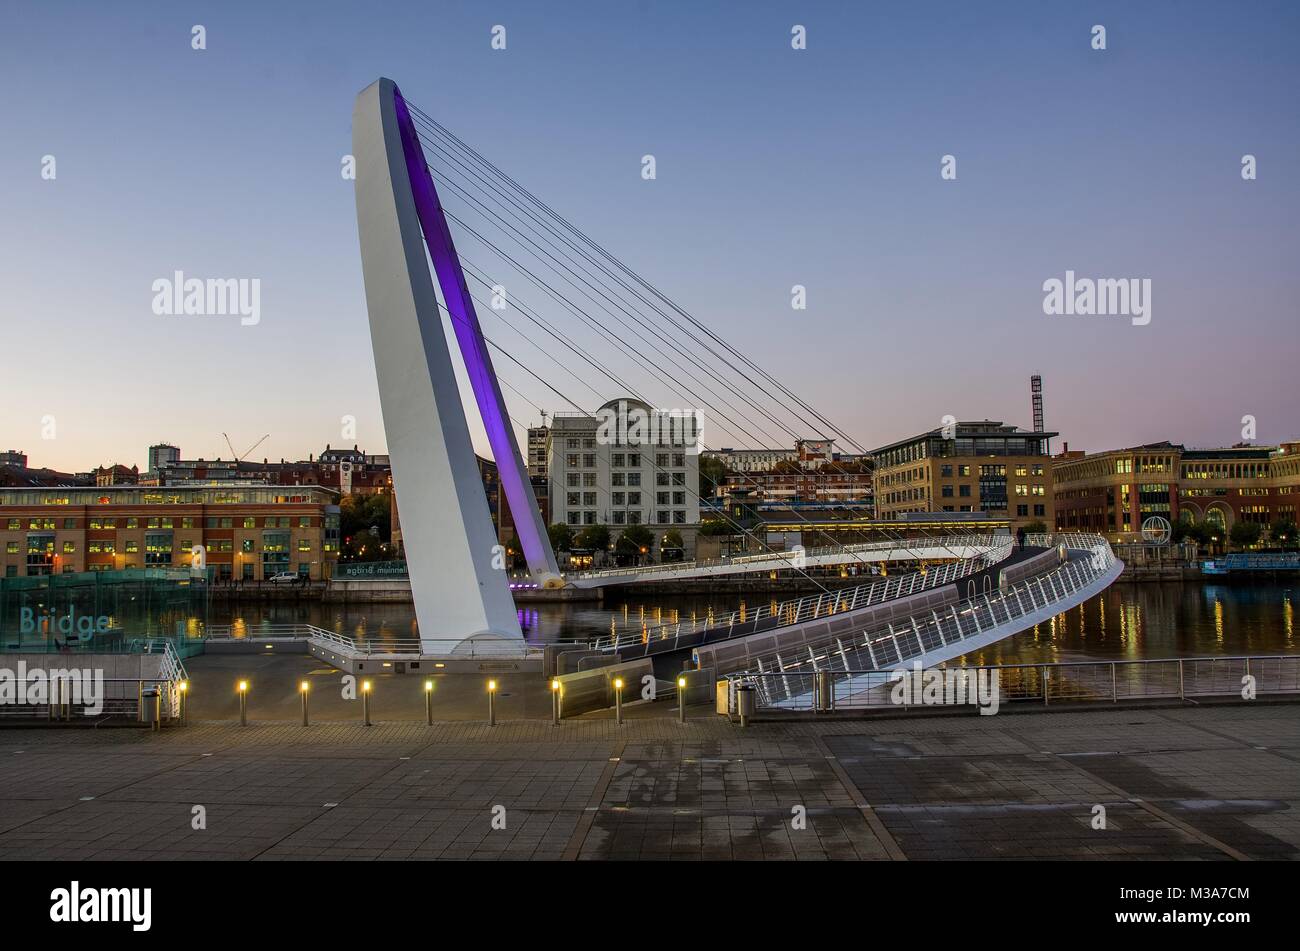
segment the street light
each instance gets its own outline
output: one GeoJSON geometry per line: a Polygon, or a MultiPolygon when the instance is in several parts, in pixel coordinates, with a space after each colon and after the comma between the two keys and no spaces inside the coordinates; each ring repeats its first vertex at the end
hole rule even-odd
{"type": "Polygon", "coordinates": [[[559,725],[561,718],[561,684],[558,678],[553,678],[551,682],[553,717],[553,725],[559,725]]]}
{"type": "Polygon", "coordinates": [[[246,680],[240,680],[237,685],[237,690],[239,698],[240,712],[240,722],[241,726],[247,726],[247,696],[249,685],[246,680]]]}
{"type": "Polygon", "coordinates": [[[304,679],[300,684],[301,703],[302,711],[302,725],[305,727],[309,725],[308,701],[309,682],[304,679]]]}
{"type": "Polygon", "coordinates": [[[622,700],[622,692],[624,684],[623,678],[615,678],[614,682],[616,705],[616,720],[618,724],[623,725],[622,700]]]}
{"type": "Polygon", "coordinates": [[[371,726],[370,709],[371,681],[365,680],[362,684],[363,718],[363,725],[367,727],[371,726]]]}
{"type": "Polygon", "coordinates": [[[432,698],[434,686],[433,680],[429,679],[424,681],[424,688],[426,703],[426,719],[427,725],[432,725],[433,721],[432,698]]]}
{"type": "Polygon", "coordinates": [[[489,725],[493,727],[496,725],[496,701],[497,681],[494,679],[490,679],[487,685],[489,700],[489,725]]]}
{"type": "Polygon", "coordinates": [[[684,675],[678,677],[677,681],[678,695],[678,708],[679,722],[685,723],[686,716],[685,712],[686,708],[686,695],[687,679],[684,675]]]}

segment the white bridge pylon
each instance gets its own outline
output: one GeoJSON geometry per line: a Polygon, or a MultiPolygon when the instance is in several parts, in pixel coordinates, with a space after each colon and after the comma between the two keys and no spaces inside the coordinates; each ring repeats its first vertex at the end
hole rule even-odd
{"type": "Polygon", "coordinates": [[[494,532],[425,252],[426,242],[530,571],[544,585],[560,584],[559,573],[424,154],[404,99],[392,80],[381,78],[358,94],[353,113],[353,148],[356,164],[355,195],[360,249],[377,379],[422,649],[431,654],[470,649],[474,641],[491,640],[496,651],[514,641],[522,652],[523,640],[502,554],[494,532]]]}

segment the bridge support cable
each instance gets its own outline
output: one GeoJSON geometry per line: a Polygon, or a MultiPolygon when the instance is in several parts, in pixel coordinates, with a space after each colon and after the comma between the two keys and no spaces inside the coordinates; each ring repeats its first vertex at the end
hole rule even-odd
{"type": "MultiPolygon", "coordinates": [[[[489,339],[485,338],[487,343],[535,378],[578,412],[592,416],[592,412],[551,384],[547,380],[489,339]]],[[[721,519],[741,534],[760,544],[765,544],[758,536],[724,512],[721,519]]],[[[829,593],[829,589],[816,578],[796,565],[789,564],[782,566],[791,568],[824,592],[829,593]]],[[[684,485],[679,487],[698,501],[700,498],[697,491],[689,486],[684,485]]],[[[448,315],[449,319],[456,319],[439,300],[438,305],[440,310],[448,315]]],[[[668,471],[654,462],[649,462],[655,469],[662,472],[668,471]]],[[[647,462],[653,455],[647,453],[647,462]]],[[[519,392],[512,385],[510,389],[519,392]]],[[[518,421],[511,417],[518,426],[518,421]]]]}
{"type": "Polygon", "coordinates": [[[629,268],[613,255],[458,137],[423,111],[415,109],[418,118],[426,128],[433,130],[448,143],[498,179],[549,218],[630,279],[644,288],[667,308],[674,312],[743,363],[748,368],[775,387],[785,397],[861,453],[868,451],[864,447],[778,380],[670,299],[653,284],[629,268]]]}
{"type": "MultiPolygon", "coordinates": [[[[560,275],[571,285],[577,287],[574,278],[579,279],[584,284],[612,303],[628,317],[647,329],[659,339],[663,340],[687,361],[700,369],[721,385],[736,394],[737,398],[756,408],[767,418],[790,435],[797,438],[797,434],[773,415],[721,375],[711,370],[696,357],[657,331],[646,316],[634,305],[629,309],[628,302],[615,291],[610,292],[597,287],[547,250],[547,255],[554,263],[550,265],[554,270],[556,265],[570,276],[560,275]]],[[[601,248],[525,190],[476,152],[451,135],[450,141],[463,151],[467,151],[472,159],[492,174],[497,179],[525,196],[528,201],[538,206],[547,217],[559,222],[562,226],[611,262],[621,271],[652,292],[729,352],[735,354],[748,368],[759,369],[753,363],[702,325],[660,294],[653,286],[636,275],[601,248]]],[[[743,378],[749,377],[715,349],[679,321],[632,288],[608,268],[538,218],[536,214],[529,212],[529,219],[544,226],[548,232],[561,240],[571,251],[580,255],[582,260],[599,268],[602,274],[616,282],[623,290],[631,292],[644,304],[653,307],[658,317],[668,321],[707,352],[725,362],[743,378]]],[[[563,306],[580,319],[586,318],[585,322],[599,332],[603,328],[599,322],[565,295],[557,291],[547,282],[526,268],[512,256],[474,229],[468,223],[449,212],[448,216],[455,220],[485,246],[490,248],[528,276],[537,285],[546,289],[563,306]]],[[[458,194],[478,207],[483,214],[499,228],[505,227],[513,231],[515,241],[545,264],[545,260],[537,252],[536,239],[542,239],[535,227],[525,224],[532,237],[525,235],[517,228],[503,220],[451,179],[450,175],[443,175],[443,180],[451,186],[458,194]]],[[[418,122],[427,129],[432,128],[440,134],[450,136],[440,125],[413,106],[412,112],[418,122]]],[[[610,316],[618,320],[625,327],[632,329],[629,325],[597,300],[588,291],[583,291],[583,295],[597,304],[610,316]]],[[[421,141],[433,147],[444,157],[452,155],[445,148],[431,141],[429,136],[420,134],[421,141]]],[[[753,432],[730,419],[725,413],[723,417],[731,426],[725,428],[731,431],[732,427],[740,429],[751,439],[756,438],[753,432]]],[[[642,334],[638,333],[638,337],[657,351],[659,355],[671,361],[672,357],[662,348],[655,345],[642,334]]],[[[736,412],[734,407],[720,397],[716,390],[708,385],[707,390],[715,399],[732,412],[736,412]]],[[[781,392],[801,407],[807,405],[783,386],[776,384],[781,392]]],[[[594,367],[597,362],[570,341],[565,344],[576,353],[581,353],[594,367]]],[[[772,391],[748,378],[768,399],[773,397],[772,391]]],[[[832,430],[854,445],[859,445],[835,426],[832,430]]],[[[590,270],[578,262],[573,261],[588,277],[596,277],[590,270]]],[[[563,335],[556,332],[551,328],[545,328],[555,338],[565,342],[563,335]]],[[[686,393],[693,399],[702,402],[698,393],[687,388],[686,393]]],[[[616,381],[628,391],[628,395],[635,395],[635,390],[621,381],[616,381]]],[[[464,171],[473,171],[456,159],[455,163],[464,171]]],[[[476,274],[474,278],[486,284],[489,278],[476,274]]],[[[633,352],[634,361],[644,363],[644,358],[633,352]]],[[[805,524],[810,524],[800,513],[796,512],[797,517],[805,524]]],[[[832,536],[827,535],[828,540],[845,547],[832,536]]],[[[518,202],[512,200],[511,204],[517,210],[522,209],[518,202]]],[[[760,376],[770,380],[771,376],[758,370],[760,376]]],[[[492,185],[495,195],[501,195],[501,190],[492,185]]],[[[475,172],[474,176],[480,183],[485,180],[475,172]]],[[[494,203],[503,208],[501,201],[493,197],[494,203]]],[[[596,392],[584,379],[584,385],[596,392]]],[[[753,420],[746,418],[746,422],[754,426],[753,420]]],[[[548,388],[555,392],[560,392],[548,384],[548,388]]],[[[613,339],[616,344],[620,342],[614,334],[613,339]]],[[[546,241],[550,247],[554,247],[553,242],[546,241]]],[[[615,379],[612,375],[605,371],[605,375],[615,379]]],[[[748,479],[753,484],[757,484],[756,480],[748,479]]],[[[540,321],[534,320],[540,326],[544,326],[540,321]]],[[[532,315],[525,313],[530,319],[534,319],[532,315]]],[[[770,434],[765,434],[766,438],[771,439],[770,434]]],[[[699,493],[692,492],[697,498],[699,493]]],[[[806,418],[802,422],[808,424],[806,418]]]]}

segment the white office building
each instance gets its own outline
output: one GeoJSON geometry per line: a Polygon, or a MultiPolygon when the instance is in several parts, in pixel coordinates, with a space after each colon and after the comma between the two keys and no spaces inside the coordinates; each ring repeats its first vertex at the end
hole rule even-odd
{"type": "Polygon", "coordinates": [[[577,531],[589,526],[608,525],[615,541],[621,529],[631,525],[645,525],[653,531],[657,550],[666,531],[674,528],[682,535],[689,558],[699,522],[698,423],[694,416],[655,410],[638,400],[626,399],[608,402],[594,414],[555,414],[550,427],[548,449],[551,521],[565,523],[577,531]]]}

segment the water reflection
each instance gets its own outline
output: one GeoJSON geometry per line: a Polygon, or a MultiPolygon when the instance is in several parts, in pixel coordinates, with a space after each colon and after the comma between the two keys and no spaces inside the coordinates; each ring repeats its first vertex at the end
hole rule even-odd
{"type": "MultiPolygon", "coordinates": [[[[1289,653],[1295,650],[1294,590],[1290,584],[1186,584],[1115,585],[1099,596],[1032,629],[967,656],[966,663],[1029,663],[1091,659],[1128,659],[1225,654],[1289,653]]],[[[754,613],[741,595],[713,595],[617,599],[601,602],[519,604],[517,616],[526,639],[532,643],[633,632],[650,638],[716,623],[717,619],[743,608],[747,617],[754,613]]],[[[233,623],[250,635],[276,624],[310,623],[327,629],[373,639],[404,639],[419,636],[411,604],[338,605],[269,603],[253,605],[212,605],[210,619],[213,624],[233,623]]],[[[773,608],[769,597],[757,598],[765,614],[773,608]]]]}

